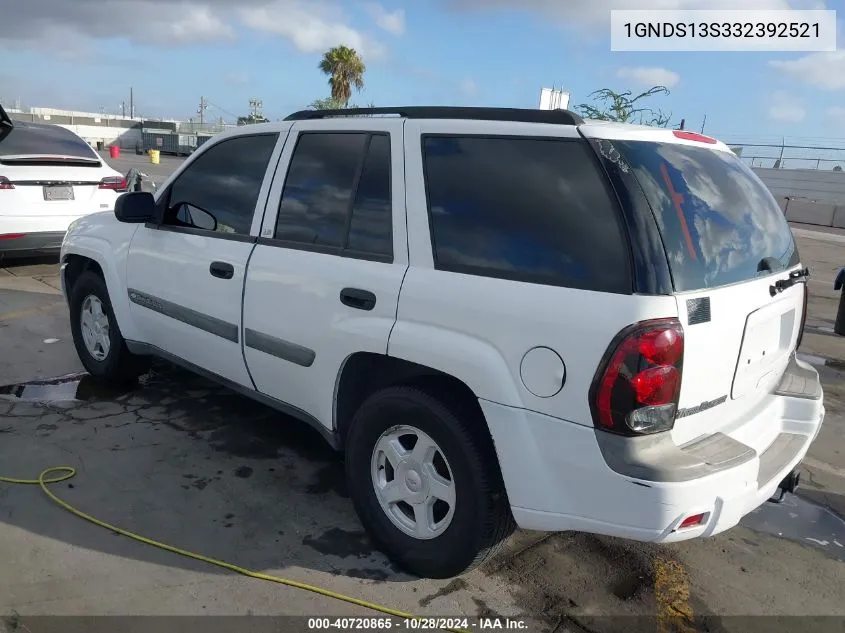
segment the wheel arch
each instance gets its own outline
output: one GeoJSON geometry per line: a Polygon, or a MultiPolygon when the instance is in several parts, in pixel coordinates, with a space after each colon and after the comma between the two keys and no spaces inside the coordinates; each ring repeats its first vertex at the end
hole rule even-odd
{"type": "Polygon", "coordinates": [[[347,357],[339,371],[335,389],[335,403],[333,424],[342,446],[349,429],[349,425],[357,410],[370,395],[385,388],[403,385],[412,385],[442,393],[459,400],[463,406],[470,407],[476,416],[476,420],[483,423],[484,429],[489,437],[489,431],[476,395],[466,383],[458,378],[439,369],[388,355],[369,352],[358,352],[347,357]]]}
{"type": "Polygon", "coordinates": [[[82,273],[89,271],[96,272],[104,279],[114,314],[124,338],[131,340],[140,340],[132,318],[128,298],[123,281],[125,268],[119,264],[111,253],[111,246],[103,240],[98,240],[88,237],[82,243],[76,242],[73,247],[63,251],[61,259],[61,282],[68,302],[74,285],[82,273]]]}

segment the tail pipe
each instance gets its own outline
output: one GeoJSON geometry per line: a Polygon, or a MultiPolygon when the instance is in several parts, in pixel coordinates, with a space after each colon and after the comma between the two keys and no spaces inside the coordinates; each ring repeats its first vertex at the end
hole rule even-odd
{"type": "Polygon", "coordinates": [[[770,500],[775,503],[781,503],[786,493],[794,493],[797,488],[798,488],[800,479],[800,474],[797,470],[793,470],[782,480],[778,486],[776,493],[770,500]]]}

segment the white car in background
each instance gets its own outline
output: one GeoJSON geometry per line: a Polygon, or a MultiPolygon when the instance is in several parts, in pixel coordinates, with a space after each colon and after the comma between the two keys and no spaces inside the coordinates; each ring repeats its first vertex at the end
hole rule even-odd
{"type": "Polygon", "coordinates": [[[108,166],[87,142],[69,130],[56,125],[12,121],[0,106],[0,259],[13,255],[32,255],[59,251],[65,233],[71,221],[94,212],[113,209],[119,192],[126,189],[125,177],[108,166]]]}

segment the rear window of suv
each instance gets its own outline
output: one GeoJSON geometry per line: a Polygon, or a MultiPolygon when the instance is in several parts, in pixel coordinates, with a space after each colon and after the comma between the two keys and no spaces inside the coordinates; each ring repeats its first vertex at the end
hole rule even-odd
{"type": "Polygon", "coordinates": [[[712,288],[745,281],[790,267],[798,263],[798,254],[790,228],[774,197],[751,169],[732,153],[678,144],[637,141],[603,141],[594,141],[605,160],[621,161],[631,168],[654,212],[667,254],[675,290],[680,292],[712,288]],[[769,269],[760,264],[767,257],[769,269]]]}
{"type": "Polygon", "coordinates": [[[60,156],[98,160],[99,156],[94,151],[84,140],[68,130],[56,125],[17,123],[0,141],[0,158],[14,156],[60,156]]]}

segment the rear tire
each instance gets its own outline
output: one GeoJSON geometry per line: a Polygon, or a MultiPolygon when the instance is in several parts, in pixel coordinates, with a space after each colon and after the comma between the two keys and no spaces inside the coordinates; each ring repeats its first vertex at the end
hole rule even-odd
{"type": "Polygon", "coordinates": [[[105,281],[100,275],[92,271],[87,271],[82,273],[71,288],[69,301],[71,330],[74,344],[81,362],[91,376],[106,384],[116,386],[125,386],[132,383],[149,368],[149,357],[135,355],[128,350],[113,311],[105,281]]]}
{"type": "Polygon", "coordinates": [[[363,403],[352,420],[346,443],[346,474],[351,498],[366,531],[379,548],[402,569],[420,577],[449,578],[465,573],[493,556],[515,528],[492,443],[483,424],[472,418],[480,415],[472,407],[459,405],[460,399],[443,397],[435,390],[401,385],[376,392],[363,403]]]}

